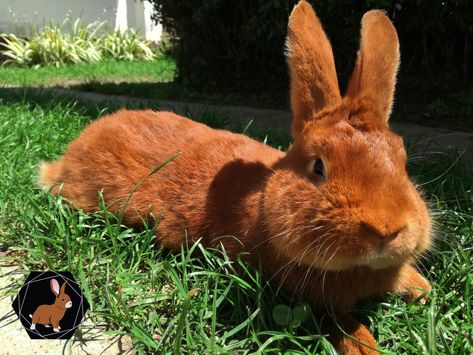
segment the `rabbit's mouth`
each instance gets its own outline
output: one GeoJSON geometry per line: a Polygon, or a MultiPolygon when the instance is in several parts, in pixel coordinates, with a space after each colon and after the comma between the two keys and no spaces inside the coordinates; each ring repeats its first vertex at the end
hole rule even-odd
{"type": "Polygon", "coordinates": [[[72,301],[68,301],[65,305],[66,310],[67,308],[71,308],[72,306],[72,301]]]}
{"type": "Polygon", "coordinates": [[[395,256],[385,253],[380,254],[370,258],[368,257],[360,260],[357,266],[366,266],[374,270],[379,270],[397,266],[403,263],[410,258],[410,255],[402,256],[395,256]]]}
{"type": "MultiPolygon", "coordinates": [[[[429,244],[428,229],[426,231],[415,228],[415,232],[406,227],[398,236],[390,239],[382,240],[378,237],[368,236],[364,233],[349,235],[349,239],[335,234],[318,244],[309,244],[295,249],[303,248],[304,252],[300,257],[293,256],[293,260],[306,265],[328,271],[340,271],[347,270],[359,267],[367,267],[374,270],[385,269],[398,266],[409,260],[414,259],[419,256],[428,248],[429,244]],[[418,232],[421,236],[416,236],[418,232]]],[[[288,251],[287,247],[284,252],[288,251]]]]}
{"type": "Polygon", "coordinates": [[[327,271],[344,271],[359,267],[367,267],[374,270],[380,270],[398,266],[405,262],[405,261],[414,258],[412,253],[393,255],[387,252],[381,253],[375,252],[371,254],[355,257],[349,257],[346,255],[333,255],[329,258],[321,258],[320,256],[312,257],[310,261],[309,256],[301,261],[307,265],[327,271]]]}

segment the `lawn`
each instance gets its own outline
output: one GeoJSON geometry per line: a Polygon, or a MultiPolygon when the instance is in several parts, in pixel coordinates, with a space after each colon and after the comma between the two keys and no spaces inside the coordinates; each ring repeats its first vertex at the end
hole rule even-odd
{"type": "Polygon", "coordinates": [[[61,67],[57,67],[52,65],[34,69],[9,65],[0,68],[0,85],[35,86],[43,87],[66,86],[72,86],[94,82],[98,83],[137,82],[168,82],[173,80],[175,75],[175,65],[174,61],[161,55],[157,60],[149,61],[136,61],[130,62],[105,59],[97,63],[75,64],[65,65],[61,67]]]}
{"type": "MultiPolygon", "coordinates": [[[[199,244],[183,247],[181,253],[174,254],[153,245],[155,226],[147,226],[142,230],[133,230],[123,226],[118,218],[108,214],[104,207],[100,213],[88,214],[72,209],[36,186],[38,161],[58,158],[87,123],[110,110],[105,104],[96,106],[39,96],[4,94],[0,101],[0,182],[0,247],[7,255],[2,261],[19,265],[26,272],[46,269],[71,271],[83,288],[91,306],[89,314],[93,321],[108,324],[110,333],[130,334],[139,352],[249,353],[290,351],[294,354],[328,353],[332,350],[312,317],[293,327],[276,323],[273,316],[283,304],[292,308],[305,304],[291,295],[276,291],[265,279],[259,269],[249,269],[231,262],[222,250],[204,250],[199,244]]],[[[413,178],[421,187],[430,203],[436,224],[436,246],[418,266],[434,285],[427,305],[405,303],[398,297],[389,294],[380,302],[365,302],[357,306],[354,315],[367,323],[379,341],[380,348],[389,353],[468,354],[473,352],[472,284],[473,280],[473,169],[454,153],[410,151],[409,169],[413,178]]],[[[214,115],[193,115],[195,119],[220,127],[225,127],[224,119],[214,115]]],[[[36,72],[18,69],[17,75],[30,83],[43,81],[36,72]]],[[[270,140],[271,144],[288,146],[289,141],[270,140]]],[[[63,79],[76,78],[73,67],[63,79]]],[[[93,74],[83,70],[84,78],[93,74]]]]}

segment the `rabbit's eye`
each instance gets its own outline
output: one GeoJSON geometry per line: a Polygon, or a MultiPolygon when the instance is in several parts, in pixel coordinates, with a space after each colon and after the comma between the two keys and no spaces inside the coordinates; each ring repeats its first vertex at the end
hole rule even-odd
{"type": "Polygon", "coordinates": [[[319,176],[325,177],[325,171],[324,164],[322,160],[323,159],[316,159],[314,163],[313,170],[314,174],[321,175],[319,176]]]}

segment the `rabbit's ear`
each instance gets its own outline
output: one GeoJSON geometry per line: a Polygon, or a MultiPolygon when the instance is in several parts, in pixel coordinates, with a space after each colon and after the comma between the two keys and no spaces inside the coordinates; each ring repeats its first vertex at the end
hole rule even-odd
{"type": "Polygon", "coordinates": [[[60,290],[60,294],[65,294],[65,289],[67,282],[64,282],[61,287],[60,290]]]}
{"type": "Polygon", "coordinates": [[[55,279],[51,279],[50,281],[50,285],[51,289],[56,296],[56,298],[59,294],[60,290],[58,281],[55,279]]]}
{"type": "Polygon", "coordinates": [[[328,39],[316,14],[310,4],[303,0],[294,7],[289,19],[288,32],[286,43],[288,63],[291,79],[291,105],[293,113],[292,132],[293,138],[297,137],[302,130],[306,122],[312,119],[323,109],[338,104],[341,100],[332,49],[328,39]]]}
{"type": "Polygon", "coordinates": [[[346,96],[355,99],[359,99],[367,103],[369,109],[372,110],[386,122],[388,121],[392,107],[396,80],[396,76],[400,60],[399,43],[397,34],[393,25],[384,12],[377,10],[373,10],[366,13],[363,17],[361,23],[361,36],[360,47],[356,63],[348,87],[346,96]]]}

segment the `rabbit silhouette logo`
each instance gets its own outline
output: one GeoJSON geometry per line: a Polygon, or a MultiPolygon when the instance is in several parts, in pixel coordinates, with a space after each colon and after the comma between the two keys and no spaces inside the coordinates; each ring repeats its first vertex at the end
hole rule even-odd
{"type": "Polygon", "coordinates": [[[82,293],[81,287],[77,283],[70,272],[32,272],[28,277],[19,292],[12,305],[13,308],[19,317],[22,324],[25,328],[32,339],[69,339],[81,322],[89,306],[88,302],[82,293]]]}

